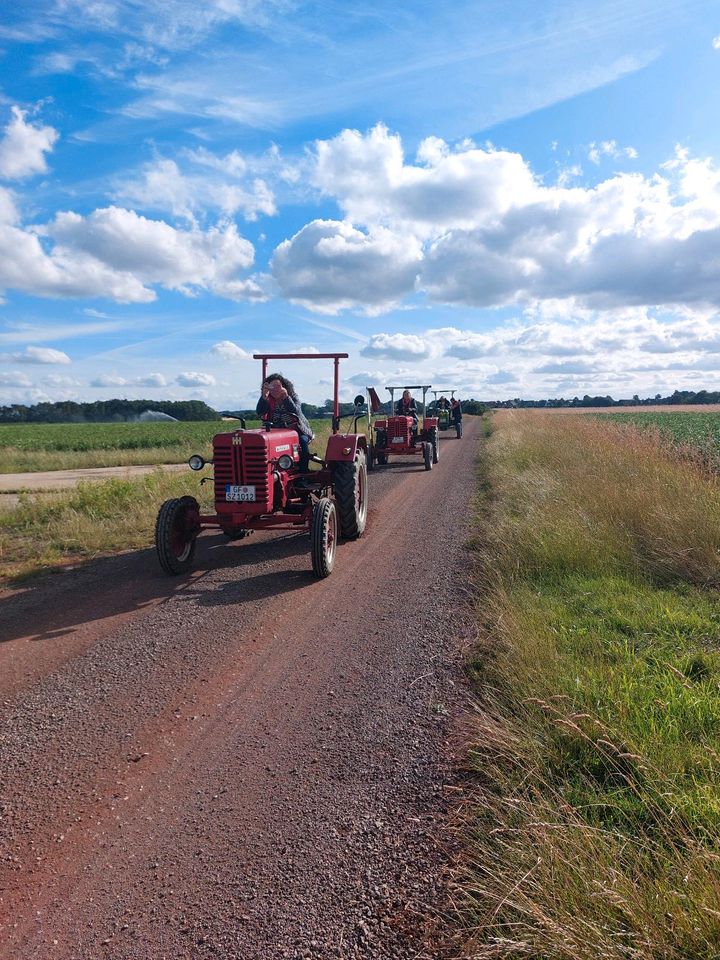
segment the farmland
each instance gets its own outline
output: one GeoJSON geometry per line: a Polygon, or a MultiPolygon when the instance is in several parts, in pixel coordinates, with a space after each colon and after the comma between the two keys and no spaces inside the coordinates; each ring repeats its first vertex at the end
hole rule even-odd
{"type": "Polygon", "coordinates": [[[704,460],[716,468],[720,465],[720,412],[673,412],[641,412],[610,414],[604,414],[603,419],[657,432],[687,453],[698,451],[704,460]]]}
{"type": "MultiPolygon", "coordinates": [[[[0,426],[0,473],[29,472],[143,464],[181,463],[194,453],[211,456],[211,440],[214,434],[235,429],[240,423],[236,421],[205,421],[201,422],[176,422],[77,424],[24,424],[0,426]]],[[[312,421],[316,434],[323,435],[329,431],[329,421],[312,421]]],[[[257,426],[257,422],[248,422],[248,427],[257,426]]]]}

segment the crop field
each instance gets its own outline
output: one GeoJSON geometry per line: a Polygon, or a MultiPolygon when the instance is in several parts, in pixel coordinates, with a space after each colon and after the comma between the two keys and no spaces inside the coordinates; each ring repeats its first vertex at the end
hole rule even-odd
{"type": "Polygon", "coordinates": [[[720,412],[641,412],[610,414],[604,414],[603,418],[622,424],[628,424],[640,428],[658,431],[662,436],[687,452],[698,451],[701,455],[702,459],[716,467],[720,467],[720,412]]]}
{"type": "MultiPolygon", "coordinates": [[[[211,456],[211,438],[217,433],[230,431],[240,424],[236,421],[202,421],[198,422],[176,422],[73,424],[34,424],[0,425],[0,473],[33,472],[98,467],[171,463],[181,463],[194,453],[211,456]]],[[[317,436],[325,436],[329,431],[329,420],[312,421],[317,436]]],[[[248,421],[247,427],[258,426],[257,422],[248,421]]]]}

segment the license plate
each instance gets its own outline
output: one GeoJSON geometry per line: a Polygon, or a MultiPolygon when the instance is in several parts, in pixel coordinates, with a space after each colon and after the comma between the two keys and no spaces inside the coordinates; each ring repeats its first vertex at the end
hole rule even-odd
{"type": "Polygon", "coordinates": [[[401,437],[394,437],[391,442],[394,444],[402,444],[405,442],[405,438],[401,437]]]}
{"type": "Polygon", "coordinates": [[[225,488],[225,497],[226,501],[255,502],[256,498],[256,487],[253,485],[233,485],[227,484],[225,488]]]}

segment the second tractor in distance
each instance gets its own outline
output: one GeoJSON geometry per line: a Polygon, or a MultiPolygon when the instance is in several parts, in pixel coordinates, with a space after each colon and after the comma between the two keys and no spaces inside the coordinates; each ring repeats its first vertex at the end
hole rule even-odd
{"type": "Polygon", "coordinates": [[[372,440],[368,456],[370,468],[376,463],[380,465],[387,464],[391,456],[421,455],[423,459],[425,470],[432,469],[433,464],[439,462],[439,440],[438,419],[427,415],[426,396],[432,385],[386,386],[390,394],[391,411],[388,416],[371,422],[372,440]],[[413,417],[395,413],[395,391],[422,390],[422,421],[418,420],[417,433],[413,431],[415,422],[413,417]]]}

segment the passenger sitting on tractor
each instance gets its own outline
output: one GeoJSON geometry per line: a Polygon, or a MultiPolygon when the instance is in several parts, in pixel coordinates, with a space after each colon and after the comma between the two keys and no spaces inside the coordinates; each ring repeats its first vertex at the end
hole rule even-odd
{"type": "Polygon", "coordinates": [[[413,417],[412,434],[413,445],[417,439],[418,431],[418,413],[415,399],[411,395],[408,389],[404,390],[401,398],[395,403],[395,415],[413,417]]]}
{"type": "Polygon", "coordinates": [[[462,407],[460,401],[456,398],[453,397],[451,404],[451,409],[450,414],[455,426],[457,438],[461,440],[462,434],[462,407]]]}
{"type": "Polygon", "coordinates": [[[441,396],[437,403],[438,409],[443,410],[447,410],[450,408],[450,404],[445,396],[441,396]]]}
{"type": "Polygon", "coordinates": [[[301,404],[292,382],[279,373],[272,373],[264,380],[261,387],[261,396],[257,404],[256,411],[263,421],[298,431],[300,451],[299,471],[306,473],[309,469],[309,444],[314,435],[312,430],[301,409],[301,404]]]}

